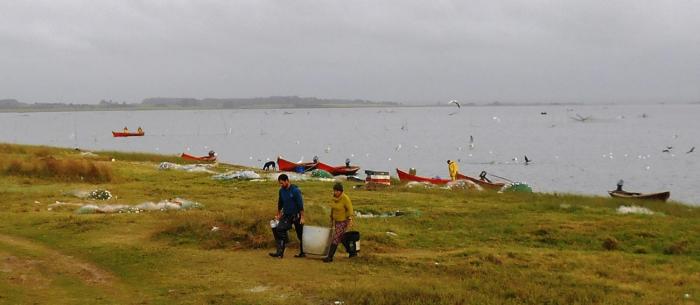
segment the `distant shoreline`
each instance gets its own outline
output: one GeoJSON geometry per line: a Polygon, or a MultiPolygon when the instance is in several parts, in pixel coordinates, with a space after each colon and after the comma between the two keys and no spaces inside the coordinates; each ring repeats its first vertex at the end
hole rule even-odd
{"type": "MultiPolygon", "coordinates": [[[[98,104],[68,104],[58,103],[32,104],[20,103],[15,100],[0,100],[0,113],[30,113],[53,112],[116,111],[151,111],[166,110],[170,111],[187,110],[274,110],[317,109],[386,108],[419,108],[440,107],[451,108],[456,106],[444,103],[426,104],[406,104],[394,102],[350,101],[346,100],[327,100],[311,98],[315,102],[301,104],[292,102],[288,103],[279,103],[261,102],[260,104],[246,103],[238,105],[234,104],[221,106],[221,103],[215,105],[203,103],[191,105],[182,105],[170,103],[154,104],[141,103],[137,104],[123,104],[109,102],[98,104]]],[[[700,106],[700,102],[656,103],[595,103],[591,104],[581,103],[510,103],[492,102],[490,103],[462,103],[461,107],[516,107],[579,106],[611,106],[630,105],[649,106],[656,105],[660,106],[667,105],[691,105],[700,106]]]]}

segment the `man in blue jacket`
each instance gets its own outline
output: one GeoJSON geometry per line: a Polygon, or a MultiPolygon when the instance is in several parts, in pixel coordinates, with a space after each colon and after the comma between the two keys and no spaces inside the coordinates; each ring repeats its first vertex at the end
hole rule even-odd
{"type": "Polygon", "coordinates": [[[288,231],[293,224],[300,244],[299,253],[294,257],[306,257],[303,249],[302,236],[303,232],[304,216],[303,198],[300,190],[297,186],[290,183],[289,178],[285,173],[278,176],[278,182],[280,186],[277,208],[277,212],[275,219],[279,221],[277,225],[273,230],[276,243],[276,252],[270,253],[269,256],[283,258],[286,244],[289,242],[288,231]]]}

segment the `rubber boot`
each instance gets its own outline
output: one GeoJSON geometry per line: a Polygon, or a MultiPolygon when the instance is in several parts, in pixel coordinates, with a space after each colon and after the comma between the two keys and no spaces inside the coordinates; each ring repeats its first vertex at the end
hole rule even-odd
{"type": "Polygon", "coordinates": [[[277,249],[275,253],[270,253],[268,254],[272,257],[276,257],[283,258],[283,256],[285,248],[285,241],[283,240],[278,240],[277,243],[277,249]]]}
{"type": "Polygon", "coordinates": [[[328,255],[327,257],[323,259],[323,262],[327,262],[325,263],[331,262],[333,261],[333,257],[336,251],[338,245],[336,244],[331,244],[328,255]]]}
{"type": "Polygon", "coordinates": [[[347,253],[349,254],[349,258],[356,257],[357,255],[356,247],[356,243],[353,241],[346,241],[342,241],[347,253]]]}
{"type": "Polygon", "coordinates": [[[300,258],[306,257],[305,253],[303,249],[303,243],[300,238],[299,249],[299,253],[295,255],[293,257],[300,258]]]}

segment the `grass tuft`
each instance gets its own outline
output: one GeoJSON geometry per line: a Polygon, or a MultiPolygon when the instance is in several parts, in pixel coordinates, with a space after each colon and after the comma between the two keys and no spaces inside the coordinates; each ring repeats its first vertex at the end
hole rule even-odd
{"type": "Polygon", "coordinates": [[[50,156],[39,158],[7,158],[0,160],[0,173],[6,175],[32,177],[57,179],[68,181],[82,181],[94,183],[109,182],[113,180],[112,171],[110,166],[106,163],[102,163],[89,160],[75,159],[57,159],[50,156]]]}

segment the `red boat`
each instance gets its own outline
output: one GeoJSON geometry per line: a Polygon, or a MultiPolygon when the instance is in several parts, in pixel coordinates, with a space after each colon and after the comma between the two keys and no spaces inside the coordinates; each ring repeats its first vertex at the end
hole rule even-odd
{"type": "Polygon", "coordinates": [[[504,182],[490,182],[483,180],[464,175],[460,173],[457,174],[457,179],[462,180],[467,180],[473,182],[478,185],[485,189],[490,190],[495,190],[497,191],[501,189],[505,184],[504,182]]]}
{"type": "Polygon", "coordinates": [[[199,157],[191,155],[185,153],[181,153],[181,158],[188,160],[201,161],[208,162],[212,162],[216,161],[217,157],[215,156],[205,156],[199,157]]]}
{"type": "Polygon", "coordinates": [[[360,168],[361,167],[355,166],[344,166],[346,165],[338,166],[331,166],[327,164],[321,162],[317,162],[316,169],[319,169],[324,170],[330,173],[334,176],[341,175],[354,175],[360,168]]]}
{"type": "Polygon", "coordinates": [[[402,182],[407,182],[411,181],[420,182],[426,182],[439,185],[443,185],[446,184],[452,180],[447,179],[433,178],[419,177],[421,176],[412,175],[406,172],[402,171],[397,168],[396,170],[399,178],[402,182]]]}
{"type": "Polygon", "coordinates": [[[140,132],[118,132],[112,131],[113,137],[123,137],[140,136],[144,136],[145,134],[146,133],[142,131],[140,132]]]}
{"type": "Polygon", "coordinates": [[[317,163],[310,162],[302,163],[296,163],[285,160],[279,157],[277,159],[277,165],[279,170],[281,171],[285,171],[296,172],[297,167],[303,167],[304,171],[307,171],[312,170],[316,168],[317,163]]]}

